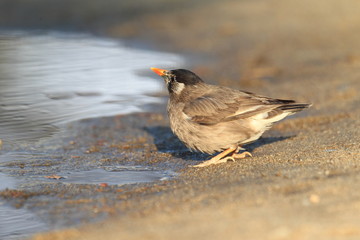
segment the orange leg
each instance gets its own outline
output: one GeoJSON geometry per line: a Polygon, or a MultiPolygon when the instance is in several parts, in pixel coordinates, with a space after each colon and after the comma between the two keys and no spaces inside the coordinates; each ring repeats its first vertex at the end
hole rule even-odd
{"type": "Polygon", "coordinates": [[[251,153],[247,152],[244,152],[240,154],[235,153],[237,152],[242,148],[227,148],[229,149],[225,150],[212,158],[199,164],[192,166],[193,167],[205,167],[211,165],[219,164],[220,163],[224,163],[230,160],[231,161],[235,161],[235,159],[239,159],[244,158],[247,156],[251,156],[252,157],[251,153]],[[234,153],[230,156],[226,156],[230,154],[230,153],[234,153]]]}
{"type": "Polygon", "coordinates": [[[248,156],[252,157],[252,154],[251,153],[246,151],[247,152],[240,153],[242,154],[237,154],[235,153],[231,155],[232,156],[227,158],[231,158],[228,160],[233,159],[231,160],[235,161],[235,159],[239,159],[246,158],[246,156],[248,156]]]}

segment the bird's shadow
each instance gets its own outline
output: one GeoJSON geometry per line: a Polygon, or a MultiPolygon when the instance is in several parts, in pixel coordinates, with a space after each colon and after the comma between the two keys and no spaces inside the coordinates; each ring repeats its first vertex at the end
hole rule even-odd
{"type": "Polygon", "coordinates": [[[155,146],[156,146],[158,151],[164,153],[170,153],[174,157],[181,158],[187,160],[202,160],[206,159],[210,155],[204,153],[196,152],[191,152],[173,133],[169,127],[163,126],[155,126],[151,127],[146,127],[143,129],[153,137],[155,146]]]}
{"type": "MultiPolygon", "coordinates": [[[[170,153],[174,157],[181,158],[187,160],[203,160],[209,158],[210,155],[208,154],[197,152],[191,152],[173,133],[169,127],[163,126],[155,126],[151,127],[145,127],[144,130],[150,134],[154,138],[154,142],[159,152],[170,153]]],[[[255,149],[261,146],[272,143],[285,140],[294,136],[281,136],[279,137],[262,137],[253,143],[245,146],[247,151],[251,152],[255,149]]]]}

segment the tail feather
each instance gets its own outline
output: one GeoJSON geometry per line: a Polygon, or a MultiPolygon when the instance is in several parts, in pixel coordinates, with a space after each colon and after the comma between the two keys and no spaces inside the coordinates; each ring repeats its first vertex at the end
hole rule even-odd
{"type": "Polygon", "coordinates": [[[271,104],[287,104],[296,103],[295,100],[291,100],[279,99],[267,99],[268,103],[271,104]]]}
{"type": "Polygon", "coordinates": [[[279,109],[286,112],[298,112],[302,110],[311,106],[311,104],[305,104],[295,103],[293,104],[288,104],[279,106],[278,109],[279,109]]]}
{"type": "Polygon", "coordinates": [[[287,104],[281,105],[273,109],[269,112],[268,111],[266,119],[268,119],[274,122],[278,121],[286,117],[302,110],[311,106],[311,104],[290,103],[289,103],[287,104]]]}

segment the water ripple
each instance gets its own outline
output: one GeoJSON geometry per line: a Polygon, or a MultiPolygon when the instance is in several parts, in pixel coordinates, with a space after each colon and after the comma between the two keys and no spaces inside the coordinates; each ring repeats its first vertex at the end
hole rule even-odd
{"type": "Polygon", "coordinates": [[[161,101],[156,97],[150,97],[151,93],[157,92],[163,89],[162,83],[154,77],[145,76],[136,73],[140,70],[146,70],[152,66],[178,66],[184,61],[178,55],[128,48],[118,41],[93,37],[86,35],[47,34],[41,35],[33,35],[24,33],[0,32],[0,139],[12,141],[21,140],[34,140],[51,135],[57,131],[58,124],[79,119],[102,116],[106,116],[137,111],[141,111],[140,106],[161,101]]]}

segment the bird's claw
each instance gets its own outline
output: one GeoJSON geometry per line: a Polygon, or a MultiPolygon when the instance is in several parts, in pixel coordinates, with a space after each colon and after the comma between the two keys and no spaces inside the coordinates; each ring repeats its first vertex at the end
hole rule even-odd
{"type": "Polygon", "coordinates": [[[236,159],[241,159],[246,157],[247,156],[253,157],[251,156],[253,155],[249,152],[244,152],[240,154],[233,154],[230,156],[225,157],[220,159],[211,159],[207,161],[205,161],[201,163],[196,165],[192,165],[191,167],[204,167],[208,166],[223,163],[227,163],[225,162],[231,161],[235,162],[236,159]]]}
{"type": "Polygon", "coordinates": [[[246,151],[247,152],[244,152],[240,154],[234,154],[230,157],[232,157],[236,159],[240,159],[248,157],[246,156],[253,157],[251,153],[246,151]]]}

